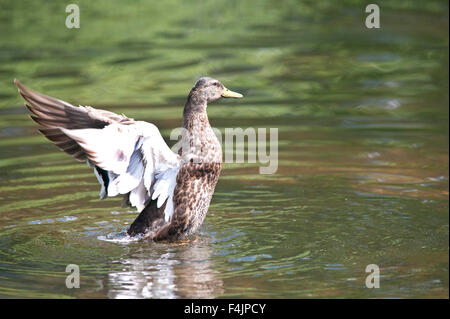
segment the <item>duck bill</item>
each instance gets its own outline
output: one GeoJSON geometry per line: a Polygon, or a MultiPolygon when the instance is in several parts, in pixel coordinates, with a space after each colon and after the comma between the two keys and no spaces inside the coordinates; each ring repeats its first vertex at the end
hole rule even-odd
{"type": "Polygon", "coordinates": [[[235,92],[232,91],[226,88],[224,88],[224,90],[222,94],[222,97],[231,98],[242,98],[243,96],[242,94],[235,92]]]}

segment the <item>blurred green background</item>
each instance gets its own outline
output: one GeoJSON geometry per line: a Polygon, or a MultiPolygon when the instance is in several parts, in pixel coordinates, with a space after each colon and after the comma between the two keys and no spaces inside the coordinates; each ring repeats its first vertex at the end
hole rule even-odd
{"type": "Polygon", "coordinates": [[[377,1],[381,11],[381,29],[366,29],[365,1],[178,1],[0,1],[0,297],[139,297],[162,298],[193,297],[230,297],[313,298],[429,297],[448,298],[448,132],[448,57],[448,1],[377,1]],[[245,99],[213,103],[208,109],[211,125],[222,130],[227,127],[277,127],[279,131],[279,168],[276,175],[259,176],[257,164],[226,164],[202,231],[185,245],[122,243],[119,239],[136,214],[120,208],[120,199],[98,202],[99,187],[91,171],[60,152],[36,132],[36,125],[30,120],[12,82],[15,77],[32,89],[73,103],[107,109],[156,124],[167,141],[171,129],[180,126],[184,101],[195,80],[204,75],[215,77],[231,89],[245,94],[245,99]],[[81,264],[82,288],[69,290],[64,286],[66,264],[81,264]],[[378,263],[381,270],[381,289],[365,289],[365,266],[378,263]],[[79,4],[81,29],[66,29],[66,7],[70,3],[79,4]]]}

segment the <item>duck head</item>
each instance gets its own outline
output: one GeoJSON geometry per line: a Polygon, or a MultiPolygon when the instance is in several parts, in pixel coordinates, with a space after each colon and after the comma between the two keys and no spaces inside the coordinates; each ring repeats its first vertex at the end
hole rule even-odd
{"type": "Polygon", "coordinates": [[[209,77],[201,77],[194,85],[189,94],[188,103],[193,106],[197,105],[206,107],[207,104],[218,99],[222,97],[241,98],[244,96],[240,93],[234,92],[228,89],[221,83],[217,80],[209,77]]]}

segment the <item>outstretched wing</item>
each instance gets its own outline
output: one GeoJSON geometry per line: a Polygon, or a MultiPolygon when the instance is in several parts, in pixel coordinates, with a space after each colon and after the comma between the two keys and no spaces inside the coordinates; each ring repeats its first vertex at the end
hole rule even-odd
{"type": "Polygon", "coordinates": [[[175,187],[177,174],[181,164],[181,160],[179,156],[172,152],[164,141],[158,129],[153,124],[135,121],[125,116],[87,106],[76,107],[64,101],[35,92],[25,87],[19,81],[13,80],[26,102],[25,104],[32,114],[31,118],[41,126],[39,131],[62,150],[81,161],[87,161],[90,166],[94,166],[94,171],[102,187],[101,198],[115,196],[119,194],[126,194],[131,205],[136,207],[141,212],[150,199],[156,200],[158,209],[167,201],[164,211],[166,220],[169,220],[173,212],[173,191],[175,187]]]}
{"type": "Polygon", "coordinates": [[[62,132],[60,128],[72,129],[95,128],[103,128],[108,125],[115,123],[134,123],[133,119],[107,111],[93,108],[88,106],[82,106],[76,107],[68,103],[58,99],[35,92],[27,88],[18,81],[14,80],[15,85],[18,87],[19,93],[26,101],[25,105],[33,115],[29,116],[37,123],[43,127],[38,130],[59,148],[74,157],[80,161],[86,161],[87,157],[83,150],[71,139],[62,132]]]}
{"type": "Polygon", "coordinates": [[[171,151],[163,139],[157,127],[150,123],[139,121],[128,125],[117,123],[109,125],[101,129],[77,129],[73,130],[62,128],[62,132],[77,143],[84,151],[90,163],[108,172],[109,182],[107,188],[107,196],[113,196],[130,193],[129,200],[132,206],[136,206],[139,212],[143,210],[150,199],[157,200],[158,209],[168,200],[164,211],[167,222],[173,213],[173,193],[176,183],[176,177],[181,166],[181,160],[180,156],[171,151]]]}

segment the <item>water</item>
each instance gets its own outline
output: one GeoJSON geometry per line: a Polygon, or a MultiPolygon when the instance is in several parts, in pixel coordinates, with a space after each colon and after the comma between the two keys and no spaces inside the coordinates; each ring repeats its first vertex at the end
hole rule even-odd
{"type": "Polygon", "coordinates": [[[138,1],[126,5],[119,1],[81,2],[81,29],[65,29],[65,4],[1,0],[0,84],[0,297],[63,298],[221,298],[225,297],[304,298],[448,298],[449,279],[448,34],[448,2],[440,1],[379,2],[382,17],[379,31],[364,28],[364,2],[350,1],[329,4],[292,1],[242,1],[196,2],[168,1],[153,3],[138,1]],[[68,157],[35,132],[37,127],[28,117],[12,83],[14,76],[35,90],[78,104],[87,104],[155,123],[169,144],[170,131],[181,124],[183,102],[193,82],[201,75],[214,76],[231,89],[245,94],[245,99],[213,103],[208,109],[211,125],[222,130],[227,127],[277,127],[279,131],[279,167],[276,175],[258,175],[259,164],[225,164],[205,223],[197,234],[185,242],[170,244],[127,241],[123,234],[137,213],[120,207],[120,199],[98,200],[99,186],[91,170],[68,157]],[[67,264],[80,265],[81,289],[67,289],[65,285],[67,264]],[[365,288],[366,265],[380,266],[380,289],[365,288]]]}

